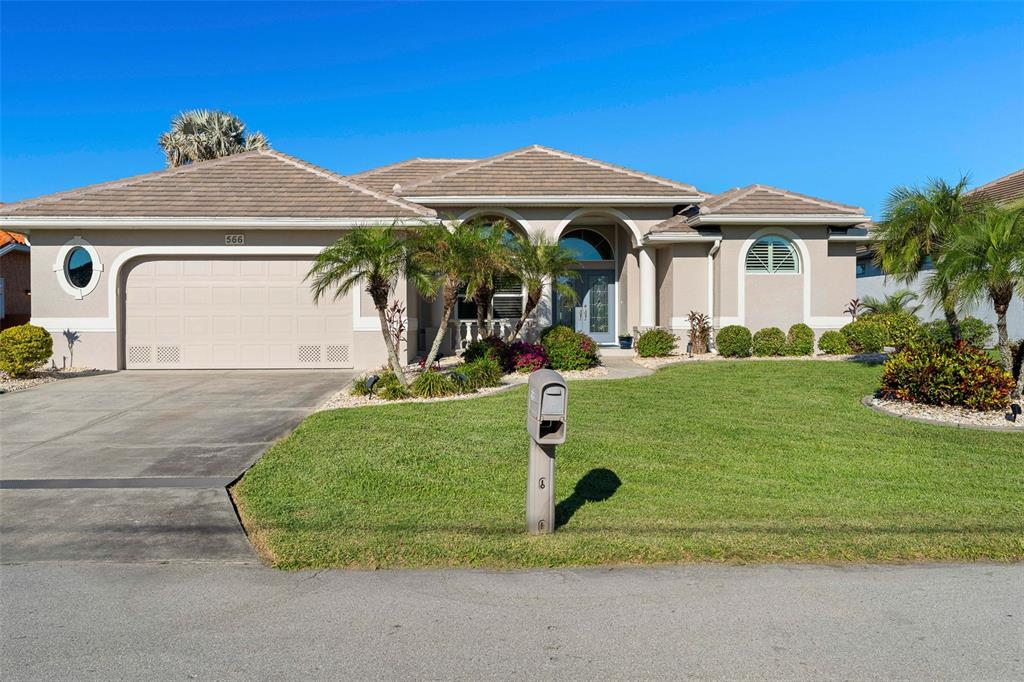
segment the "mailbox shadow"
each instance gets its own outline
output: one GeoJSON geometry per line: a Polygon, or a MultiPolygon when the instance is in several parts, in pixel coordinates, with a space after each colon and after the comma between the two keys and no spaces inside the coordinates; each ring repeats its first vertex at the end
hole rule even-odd
{"type": "Polygon", "coordinates": [[[578,481],[572,494],[557,504],[555,511],[555,524],[556,528],[564,526],[578,510],[588,502],[599,502],[607,500],[615,493],[622,483],[618,476],[611,469],[597,468],[589,471],[578,481]]]}

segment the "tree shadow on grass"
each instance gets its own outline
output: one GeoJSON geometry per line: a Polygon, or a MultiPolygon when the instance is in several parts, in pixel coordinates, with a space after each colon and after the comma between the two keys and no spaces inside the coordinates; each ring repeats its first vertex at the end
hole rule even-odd
{"type": "Polygon", "coordinates": [[[557,504],[555,511],[555,524],[556,528],[564,526],[579,509],[588,502],[600,502],[609,499],[621,485],[621,479],[612,471],[605,468],[597,468],[589,471],[578,481],[572,494],[557,504]]]}

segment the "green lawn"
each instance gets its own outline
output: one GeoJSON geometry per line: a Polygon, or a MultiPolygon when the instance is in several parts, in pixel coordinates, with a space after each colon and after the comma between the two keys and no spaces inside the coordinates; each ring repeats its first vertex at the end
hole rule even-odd
{"type": "Polygon", "coordinates": [[[651,377],[620,381],[579,381],[570,383],[569,442],[557,451],[557,493],[564,524],[553,536],[528,537],[523,530],[527,438],[524,430],[525,388],[476,400],[339,410],[312,415],[293,434],[274,445],[233,490],[254,543],[280,567],[550,566],[702,561],[727,562],[804,561],[1017,560],[1024,558],[1024,438],[1019,434],[973,431],[915,423],[880,415],[858,404],[875,387],[880,369],[846,362],[743,361],[669,366],[651,377]]]}

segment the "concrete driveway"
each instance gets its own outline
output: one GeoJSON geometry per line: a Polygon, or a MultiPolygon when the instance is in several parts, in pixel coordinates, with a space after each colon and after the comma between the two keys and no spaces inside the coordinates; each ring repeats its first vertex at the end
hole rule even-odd
{"type": "Polygon", "coordinates": [[[328,396],[351,380],[352,371],[211,371],[121,372],[66,380],[0,396],[0,558],[4,563],[40,560],[153,561],[170,560],[254,560],[224,487],[244,472],[277,439],[290,431],[328,396]]]}

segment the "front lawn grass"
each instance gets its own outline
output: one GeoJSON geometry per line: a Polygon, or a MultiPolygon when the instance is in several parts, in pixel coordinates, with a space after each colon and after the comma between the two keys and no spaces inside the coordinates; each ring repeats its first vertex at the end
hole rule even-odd
{"type": "Polygon", "coordinates": [[[234,492],[251,538],[281,568],[471,566],[506,567],[691,562],[1020,560],[1024,555],[1024,439],[1019,434],[976,431],[915,423],[875,413],[858,402],[877,387],[879,368],[848,362],[738,361],[668,366],[650,378],[570,382],[569,442],[557,450],[557,496],[562,526],[551,536],[528,536],[524,531],[526,453],[525,388],[475,400],[337,410],[313,415],[273,448],[246,474],[234,492]]]}

